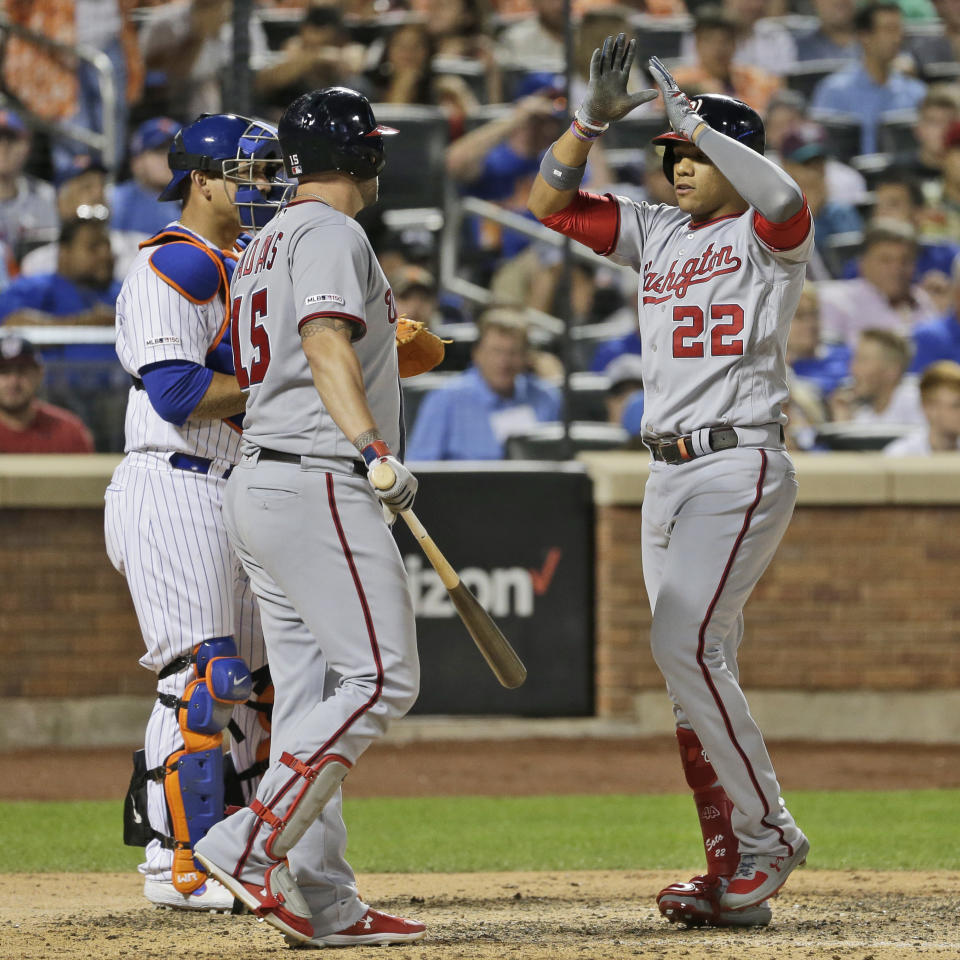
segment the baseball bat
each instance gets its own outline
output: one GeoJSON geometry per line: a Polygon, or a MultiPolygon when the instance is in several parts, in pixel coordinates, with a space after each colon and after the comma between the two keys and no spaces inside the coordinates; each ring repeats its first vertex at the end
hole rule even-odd
{"type": "MultiPolygon", "coordinates": [[[[447,560],[411,509],[399,512],[447,590],[459,616],[488,665],[502,686],[513,690],[523,684],[527,675],[526,667],[490,615],[461,580],[457,572],[447,560]]],[[[371,482],[379,490],[389,489],[395,482],[395,474],[389,464],[379,463],[371,472],[371,482]]]]}

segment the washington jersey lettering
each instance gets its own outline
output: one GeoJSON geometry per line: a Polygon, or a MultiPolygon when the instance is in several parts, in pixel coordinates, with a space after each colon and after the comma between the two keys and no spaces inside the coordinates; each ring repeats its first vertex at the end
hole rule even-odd
{"type": "Polygon", "coordinates": [[[300,335],[300,328],[311,319],[329,315],[353,323],[353,345],[360,363],[369,406],[386,442],[393,449],[401,449],[401,409],[395,338],[396,311],[390,287],[362,228],[355,221],[319,200],[304,198],[291,202],[266,225],[238,262],[231,285],[233,344],[238,380],[249,396],[243,425],[245,439],[258,446],[300,455],[357,458],[357,451],[326,410],[315,387],[300,335]]]}
{"type": "Polygon", "coordinates": [[[800,236],[783,234],[785,249],[777,249],[757,234],[773,237],[777,227],[766,222],[753,210],[694,225],[679,208],[619,198],[619,234],[610,259],[634,268],[640,275],[638,309],[645,397],[642,436],[655,438],[689,433],[699,428],[722,425],[755,425],[787,422],[782,408],[788,396],[784,355],[790,320],[795,312],[813,244],[813,228],[806,215],[798,219],[800,236]]]}

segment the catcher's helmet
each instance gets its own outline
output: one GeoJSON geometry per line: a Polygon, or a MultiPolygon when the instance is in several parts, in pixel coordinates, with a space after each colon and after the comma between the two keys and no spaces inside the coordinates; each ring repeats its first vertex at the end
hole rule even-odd
{"type": "MultiPolygon", "coordinates": [[[[765,135],[763,122],[759,114],[745,103],[737,99],[722,94],[705,94],[690,98],[693,108],[706,124],[717,131],[743,143],[760,154],[764,153],[765,135]]],[[[672,144],[676,142],[690,143],[687,138],[673,131],[669,131],[653,138],[652,143],[665,145],[663,157],[663,168],[665,176],[672,184],[674,160],[672,144]]]]}
{"type": "Polygon", "coordinates": [[[378,176],[385,164],[383,135],[396,134],[397,130],[377,124],[368,98],[354,90],[344,87],[328,87],[302,95],[288,106],[278,122],[278,136],[288,176],[293,177],[327,171],[339,171],[364,180],[378,176]]]}
{"type": "Polygon", "coordinates": [[[275,127],[262,121],[251,121],[239,140],[234,158],[222,160],[223,179],[234,181],[237,186],[233,203],[239,209],[241,226],[245,232],[255,233],[266,225],[285,201],[293,185],[283,176],[283,160],[275,127]]]}
{"type": "Polygon", "coordinates": [[[171,180],[159,196],[160,201],[181,199],[182,185],[188,177],[191,169],[222,174],[222,160],[236,157],[240,139],[253,121],[249,118],[231,114],[203,114],[194,121],[179,130],[173,139],[168,155],[168,165],[173,174],[171,180]]]}

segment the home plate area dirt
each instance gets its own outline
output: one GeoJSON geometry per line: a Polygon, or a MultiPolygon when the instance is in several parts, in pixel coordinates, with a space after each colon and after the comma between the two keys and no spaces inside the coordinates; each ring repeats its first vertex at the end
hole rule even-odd
{"type": "MultiPolygon", "coordinates": [[[[429,875],[370,874],[359,877],[363,896],[376,907],[423,920],[429,925],[426,940],[408,946],[353,948],[343,955],[382,956],[387,960],[610,960],[638,957],[660,960],[788,960],[812,958],[827,960],[898,960],[923,956],[960,959],[960,873],[838,872],[807,870],[796,873],[774,903],[774,922],[762,931],[685,930],[663,921],[652,900],[660,888],[677,877],[661,872],[488,873],[429,875]]],[[[313,950],[291,952],[278,932],[248,916],[194,915],[149,907],[142,898],[139,879],[128,875],[29,874],[0,876],[0,958],[7,960],[233,960],[310,956],[313,950]]]]}

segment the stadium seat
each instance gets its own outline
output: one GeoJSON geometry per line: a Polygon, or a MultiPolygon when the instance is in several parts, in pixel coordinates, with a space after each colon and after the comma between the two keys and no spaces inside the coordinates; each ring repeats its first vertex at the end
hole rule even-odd
{"type": "Polygon", "coordinates": [[[887,111],[882,115],[878,133],[878,145],[881,152],[897,155],[907,154],[916,149],[917,144],[913,132],[917,119],[917,113],[913,110],[887,111]]]}
{"type": "Polygon", "coordinates": [[[445,176],[445,153],[449,136],[447,119],[439,107],[413,105],[373,104],[374,113],[379,122],[397,129],[400,133],[386,142],[387,163],[380,177],[381,202],[385,208],[439,208],[442,204],[445,176]]]}
{"type": "Polygon", "coordinates": [[[854,157],[860,154],[861,132],[861,122],[858,116],[828,111],[811,111],[810,118],[823,126],[827,130],[828,141],[834,156],[847,163],[854,157]]]}
{"type": "Polygon", "coordinates": [[[615,149],[619,150],[630,149],[643,150],[648,146],[652,138],[664,132],[669,128],[669,123],[663,115],[646,115],[644,116],[629,116],[611,126],[604,136],[603,143],[605,149],[615,149]]]}
{"type": "Polygon", "coordinates": [[[787,87],[802,94],[809,101],[812,97],[813,93],[819,82],[827,76],[838,71],[848,65],[850,61],[842,59],[830,59],[826,60],[818,60],[800,61],[785,72],[783,78],[787,87]]]}
{"type": "Polygon", "coordinates": [[[863,243],[863,233],[859,231],[845,231],[828,237],[822,254],[825,264],[833,277],[838,278],[842,276],[844,267],[850,260],[859,254],[863,243]]]}
{"type": "Polygon", "coordinates": [[[607,417],[606,406],[604,401],[610,382],[605,374],[586,372],[575,372],[570,374],[570,407],[569,414],[572,421],[606,422],[607,417]]]}
{"type": "MultiPolygon", "coordinates": [[[[656,56],[663,60],[676,59],[680,54],[683,37],[692,31],[692,18],[684,16],[680,17],[655,17],[640,13],[630,17],[630,24],[637,43],[635,63],[640,65],[645,76],[646,64],[650,57],[656,56]]],[[[647,85],[645,78],[636,77],[643,87],[647,85]]]]}
{"type": "Polygon", "coordinates": [[[913,425],[881,424],[867,424],[852,422],[835,422],[821,425],[817,430],[817,442],[831,451],[850,451],[877,452],[893,441],[916,431],[917,427],[913,425]]]}
{"type": "Polygon", "coordinates": [[[516,460],[564,460],[574,456],[581,451],[618,449],[624,447],[629,438],[626,430],[617,425],[588,422],[574,422],[570,424],[570,444],[565,443],[563,423],[543,423],[533,430],[508,438],[506,445],[507,459],[516,460]]]}

